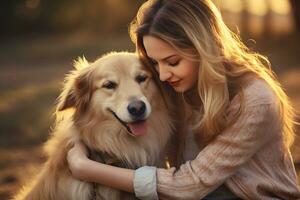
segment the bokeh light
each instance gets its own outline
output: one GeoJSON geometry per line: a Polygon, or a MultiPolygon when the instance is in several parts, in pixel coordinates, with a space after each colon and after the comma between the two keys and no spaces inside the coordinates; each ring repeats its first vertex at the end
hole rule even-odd
{"type": "Polygon", "coordinates": [[[288,0],[269,0],[268,2],[270,6],[270,9],[274,12],[281,15],[286,15],[290,14],[291,10],[291,8],[290,4],[288,0]]]}
{"type": "Polygon", "coordinates": [[[244,4],[246,4],[246,8],[249,13],[254,15],[263,16],[267,14],[269,10],[268,3],[264,0],[243,0],[247,3],[244,4]]]}

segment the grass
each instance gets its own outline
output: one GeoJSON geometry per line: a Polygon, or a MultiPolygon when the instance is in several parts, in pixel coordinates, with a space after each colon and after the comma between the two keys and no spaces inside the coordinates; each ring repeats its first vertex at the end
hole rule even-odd
{"type": "Polygon", "coordinates": [[[0,102],[1,104],[0,111],[1,109],[0,122],[1,131],[0,140],[0,144],[2,147],[6,147],[41,143],[47,137],[49,130],[48,130],[50,125],[53,120],[54,103],[59,90],[58,84],[50,84],[46,85],[31,87],[27,87],[19,89],[13,92],[10,92],[3,97],[0,102]]]}

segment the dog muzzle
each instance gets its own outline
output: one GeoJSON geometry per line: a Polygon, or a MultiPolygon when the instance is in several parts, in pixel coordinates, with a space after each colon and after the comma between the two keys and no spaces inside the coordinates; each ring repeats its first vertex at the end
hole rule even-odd
{"type": "Polygon", "coordinates": [[[113,111],[110,109],[108,109],[113,115],[123,126],[126,130],[128,134],[135,137],[145,135],[147,132],[148,127],[147,125],[147,121],[144,119],[138,119],[132,122],[128,123],[119,118],[117,114],[113,111]]]}

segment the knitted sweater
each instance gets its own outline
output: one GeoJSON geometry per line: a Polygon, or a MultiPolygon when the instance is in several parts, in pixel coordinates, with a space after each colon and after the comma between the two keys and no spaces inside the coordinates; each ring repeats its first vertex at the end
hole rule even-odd
{"type": "MultiPolygon", "coordinates": [[[[134,181],[135,195],[141,199],[185,199],[201,199],[224,183],[238,198],[253,200],[273,200],[278,199],[293,200],[300,199],[300,190],[290,151],[284,146],[284,142],[281,118],[279,114],[279,100],[267,83],[260,79],[254,79],[244,89],[244,110],[234,125],[220,134],[204,148],[200,151],[194,160],[188,161],[184,164],[175,172],[175,168],[165,169],[153,167],[143,167],[136,170],[134,181]]],[[[240,106],[239,98],[234,97],[228,109],[229,117],[233,115],[240,106]]]]}

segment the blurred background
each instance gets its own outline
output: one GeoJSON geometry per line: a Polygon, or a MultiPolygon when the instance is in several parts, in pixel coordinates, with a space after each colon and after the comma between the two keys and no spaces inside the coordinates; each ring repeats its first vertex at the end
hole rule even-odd
{"type": "MultiPolygon", "coordinates": [[[[56,98],[59,94],[65,74],[72,69],[73,60],[83,55],[91,62],[105,52],[123,50],[134,51],[134,47],[130,40],[128,33],[128,27],[138,8],[145,1],[137,0],[42,0],[1,0],[0,5],[0,142],[0,199],[7,199],[16,192],[24,181],[38,170],[40,165],[45,159],[42,155],[42,145],[47,139],[54,121],[54,111],[56,98]]],[[[234,31],[240,33],[243,40],[251,49],[267,56],[286,91],[292,100],[297,111],[300,111],[300,0],[214,0],[220,9],[227,25],[234,31]]],[[[296,169],[300,172],[300,140],[298,135],[292,150],[296,169]]],[[[298,125],[296,134],[300,135],[300,130],[298,125]]],[[[296,120],[300,121],[299,115],[296,120]]]]}

